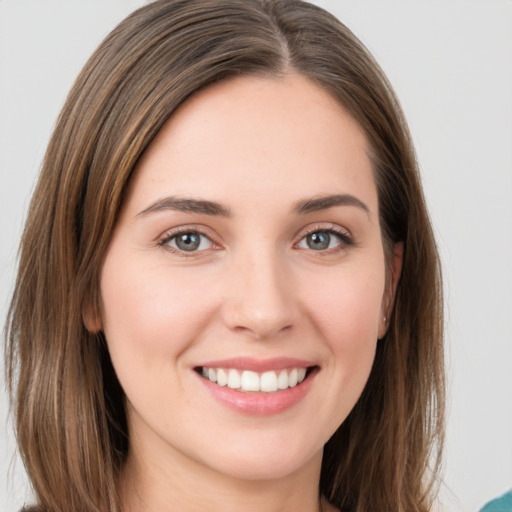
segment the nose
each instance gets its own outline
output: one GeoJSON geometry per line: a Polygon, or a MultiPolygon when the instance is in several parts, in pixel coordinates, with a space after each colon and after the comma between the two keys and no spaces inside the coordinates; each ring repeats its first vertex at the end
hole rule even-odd
{"type": "Polygon", "coordinates": [[[292,328],[298,319],[298,310],[292,280],[287,271],[285,263],[279,260],[274,251],[268,250],[251,251],[251,255],[242,255],[233,265],[227,281],[228,288],[226,299],[223,306],[223,320],[227,327],[231,330],[248,334],[254,338],[260,340],[273,338],[292,328]]]}

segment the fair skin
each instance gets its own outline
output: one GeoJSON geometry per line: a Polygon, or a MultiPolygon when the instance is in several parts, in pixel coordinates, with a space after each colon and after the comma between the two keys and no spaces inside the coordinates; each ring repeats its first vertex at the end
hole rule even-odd
{"type": "MultiPolygon", "coordinates": [[[[242,77],[222,82],[199,92],[173,115],[144,154],[132,180],[102,268],[100,285],[103,308],[97,316],[86,316],[88,329],[104,331],[115,370],[125,392],[131,448],[122,475],[122,498],[127,512],[168,511],[276,512],[321,511],[318,490],[323,445],[348,415],[361,393],[369,375],[379,337],[384,334],[390,291],[386,289],[385,261],[378,215],[378,202],[366,138],[355,121],[325,91],[299,75],[290,74],[277,78],[242,77]]],[[[325,501],[322,510],[333,510],[325,501]]],[[[395,275],[400,263],[395,257],[395,275]]]]}

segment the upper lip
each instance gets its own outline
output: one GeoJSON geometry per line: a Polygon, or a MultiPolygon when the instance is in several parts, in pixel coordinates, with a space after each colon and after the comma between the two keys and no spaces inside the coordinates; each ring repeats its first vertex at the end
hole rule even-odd
{"type": "Polygon", "coordinates": [[[257,372],[274,371],[291,368],[305,368],[317,366],[313,361],[294,358],[284,357],[261,359],[246,357],[238,357],[226,359],[203,362],[195,367],[220,368],[225,368],[243,370],[249,370],[257,372]]]}

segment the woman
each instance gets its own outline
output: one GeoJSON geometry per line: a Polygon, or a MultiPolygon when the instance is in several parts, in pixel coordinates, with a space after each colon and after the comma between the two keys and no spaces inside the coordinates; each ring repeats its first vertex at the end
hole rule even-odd
{"type": "Polygon", "coordinates": [[[299,1],[165,1],[154,2],[131,15],[108,36],[81,72],[62,111],[48,149],[23,236],[19,272],[8,324],[8,376],[16,415],[18,444],[42,510],[273,510],[430,510],[439,461],[443,422],[442,313],[439,264],[408,131],[392,90],[376,63],[348,29],[321,9],[299,1]]]}

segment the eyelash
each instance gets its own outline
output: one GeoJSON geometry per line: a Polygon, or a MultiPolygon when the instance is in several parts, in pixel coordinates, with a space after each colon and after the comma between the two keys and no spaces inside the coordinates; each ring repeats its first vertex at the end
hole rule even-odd
{"type": "Polygon", "coordinates": [[[170,232],[165,233],[157,242],[158,246],[181,257],[197,257],[198,253],[205,251],[191,251],[189,252],[172,247],[168,244],[174,239],[185,234],[198,235],[207,238],[213,246],[219,247],[212,239],[212,237],[199,227],[189,227],[187,228],[179,228],[170,232]]]}
{"type": "MultiPolygon", "coordinates": [[[[340,243],[336,247],[323,250],[318,250],[310,249],[308,250],[316,256],[319,256],[342,252],[352,246],[356,245],[355,241],[347,231],[335,228],[334,226],[317,225],[308,229],[301,235],[299,241],[293,245],[296,247],[310,235],[317,233],[323,233],[335,236],[340,239],[340,243]]],[[[157,245],[181,257],[195,257],[208,249],[190,251],[190,252],[185,251],[178,248],[171,247],[169,244],[172,240],[184,234],[197,235],[207,238],[214,247],[221,247],[212,240],[212,237],[199,227],[189,227],[185,228],[180,228],[166,233],[157,241],[157,245]]]]}
{"type": "Polygon", "coordinates": [[[322,256],[341,252],[355,245],[356,245],[355,241],[349,233],[348,231],[329,225],[316,225],[306,230],[306,231],[301,237],[297,245],[310,235],[316,233],[324,233],[335,236],[340,239],[340,243],[336,247],[328,249],[316,251],[312,249],[309,250],[316,256],[322,256]]]}

